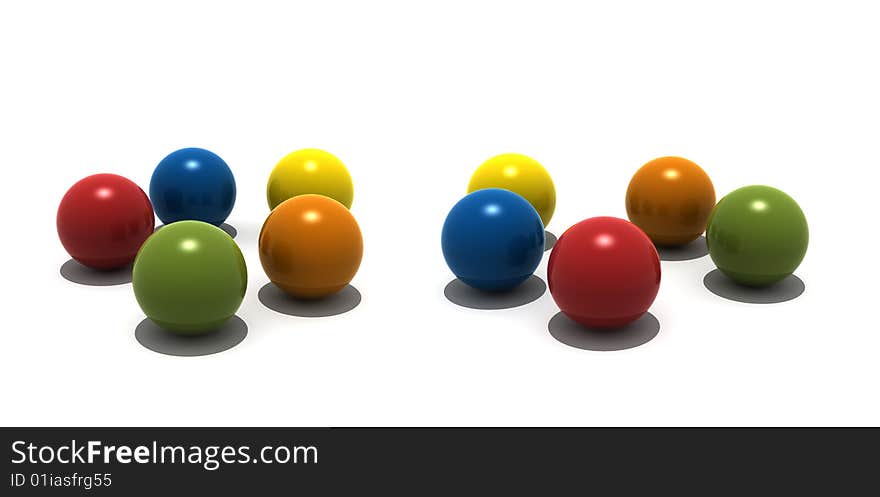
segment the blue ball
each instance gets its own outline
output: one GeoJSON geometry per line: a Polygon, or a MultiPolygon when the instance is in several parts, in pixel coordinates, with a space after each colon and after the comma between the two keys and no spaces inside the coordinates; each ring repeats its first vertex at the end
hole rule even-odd
{"type": "Polygon", "coordinates": [[[472,192],[459,201],[449,212],[442,230],[442,250],[448,266],[461,281],[477,289],[488,291],[502,291],[511,289],[522,283],[532,275],[542,259],[545,239],[543,224],[539,214],[523,197],[505,189],[491,188],[472,192]]]}
{"type": "Polygon", "coordinates": [[[158,217],[166,224],[182,220],[198,220],[218,226],[222,224],[232,211],[236,196],[236,187],[234,177],[228,165],[218,156],[210,151],[198,148],[185,148],[171,153],[160,162],[153,173],[149,190],[149,196],[158,217]]]}

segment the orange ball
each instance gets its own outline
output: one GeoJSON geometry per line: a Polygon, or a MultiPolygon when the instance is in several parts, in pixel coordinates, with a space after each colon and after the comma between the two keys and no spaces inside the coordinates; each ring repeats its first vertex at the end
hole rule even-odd
{"type": "Polygon", "coordinates": [[[288,199],[277,206],[269,215],[262,228],[259,239],[259,254],[264,271],[272,282],[293,297],[310,299],[326,297],[337,292],[349,284],[358,270],[363,254],[363,241],[361,232],[355,218],[345,206],[335,200],[321,195],[305,194],[288,199]]]}
{"type": "Polygon", "coordinates": [[[630,182],[626,196],[626,206],[629,219],[646,233],[655,244],[661,246],[676,246],[686,244],[698,238],[706,229],[708,219],[716,201],[714,187],[709,177],[702,168],[693,162],[680,157],[663,157],[648,162],[637,171],[630,182]]]}

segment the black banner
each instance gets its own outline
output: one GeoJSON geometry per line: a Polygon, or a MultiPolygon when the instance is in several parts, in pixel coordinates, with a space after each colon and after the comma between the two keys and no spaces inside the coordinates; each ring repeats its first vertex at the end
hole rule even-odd
{"type": "Polygon", "coordinates": [[[798,488],[844,496],[848,491],[876,491],[880,429],[598,429],[416,428],[402,429],[334,428],[8,428],[0,430],[4,447],[4,495],[182,495],[208,495],[270,495],[300,492],[304,495],[333,495],[358,493],[419,495],[441,491],[455,496],[532,489],[539,495],[551,495],[562,489],[605,495],[691,489],[708,496],[735,490],[752,495],[775,491],[785,495],[798,488]]]}

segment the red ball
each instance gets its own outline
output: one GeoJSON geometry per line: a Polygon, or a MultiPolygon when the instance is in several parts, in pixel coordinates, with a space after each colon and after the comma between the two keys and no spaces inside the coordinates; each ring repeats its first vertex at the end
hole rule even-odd
{"type": "Polygon", "coordinates": [[[661,267],[659,257],[653,243],[643,231],[630,222],[615,217],[597,217],[578,222],[561,235],[552,250],[548,267],[548,280],[550,293],[562,312],[574,321],[591,328],[618,328],[637,320],[648,310],[658,293],[661,277],[661,267]]]}
{"type": "Polygon", "coordinates": [[[143,243],[154,231],[154,214],[152,206],[145,192],[133,182],[121,176],[110,174],[97,174],[82,179],[71,187],[61,201],[57,215],[57,229],[62,245],[71,256],[83,265],[97,269],[115,269],[131,264],[143,243]]]}

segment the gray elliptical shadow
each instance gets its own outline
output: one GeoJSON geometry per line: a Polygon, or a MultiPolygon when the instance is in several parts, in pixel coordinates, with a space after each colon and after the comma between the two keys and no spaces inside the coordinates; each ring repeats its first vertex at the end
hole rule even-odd
{"type": "Polygon", "coordinates": [[[755,304],[772,304],[785,302],[798,298],[805,290],[805,284],[798,276],[792,275],[768,287],[752,287],[739,284],[722,273],[718,268],[706,274],[703,280],[704,286],[712,293],[723,298],[737,302],[755,304]]]}
{"type": "Polygon", "coordinates": [[[616,351],[628,349],[644,345],[657,336],[660,330],[660,323],[654,315],[648,312],[635,321],[623,327],[615,329],[596,329],[586,327],[574,321],[561,312],[551,318],[548,324],[548,330],[555,339],[564,344],[579,349],[595,351],[616,351]]]}
{"type": "Polygon", "coordinates": [[[243,341],[248,333],[248,328],[245,322],[237,316],[233,316],[218,329],[202,335],[179,335],[160,327],[148,318],[144,319],[135,329],[135,337],[140,344],[151,351],[167,355],[191,357],[209,355],[229,350],[243,341]]]}
{"type": "Polygon", "coordinates": [[[77,284],[93,286],[110,286],[126,284],[132,282],[132,265],[128,265],[122,268],[113,270],[100,270],[91,268],[83,265],[71,258],[60,267],[60,274],[67,280],[77,284]]]}
{"type": "Polygon", "coordinates": [[[557,237],[551,232],[545,230],[545,252],[551,250],[555,245],[557,241],[557,237]]]}
{"type": "Polygon", "coordinates": [[[469,286],[457,278],[448,283],[444,290],[444,294],[449,301],[460,306],[474,309],[487,310],[499,310],[517,307],[533,302],[542,296],[546,290],[545,282],[533,274],[524,282],[511,290],[498,292],[483,291],[469,286]]]}
{"type": "Polygon", "coordinates": [[[266,307],[274,311],[287,315],[299,317],[327,317],[346,313],[358,306],[362,298],[361,294],[353,285],[348,285],[338,292],[325,298],[313,299],[298,299],[289,295],[276,285],[270,282],[263,286],[258,293],[258,299],[266,307]]]}
{"type": "Polygon", "coordinates": [[[662,261],[686,261],[698,259],[708,255],[708,251],[705,236],[701,236],[695,240],[682,246],[655,246],[662,261]]]}

